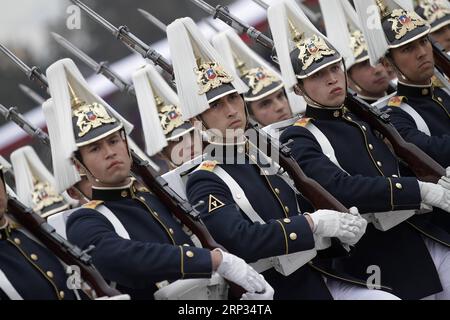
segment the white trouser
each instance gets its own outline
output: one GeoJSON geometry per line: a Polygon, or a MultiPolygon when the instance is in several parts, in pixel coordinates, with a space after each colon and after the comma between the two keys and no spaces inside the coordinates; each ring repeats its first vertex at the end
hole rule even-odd
{"type": "Polygon", "coordinates": [[[426,237],[423,237],[425,243],[428,249],[437,270],[443,290],[436,294],[424,298],[421,300],[450,300],[450,250],[446,247],[441,244],[426,237]]]}
{"type": "Polygon", "coordinates": [[[330,292],[334,300],[402,300],[394,295],[390,293],[381,290],[371,289],[366,288],[349,284],[345,282],[328,278],[325,281],[330,292]]]}

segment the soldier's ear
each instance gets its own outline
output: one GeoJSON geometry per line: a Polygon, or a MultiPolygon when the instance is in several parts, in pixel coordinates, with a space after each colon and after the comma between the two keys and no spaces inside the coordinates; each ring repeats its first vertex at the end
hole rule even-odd
{"type": "Polygon", "coordinates": [[[294,91],[294,92],[296,95],[303,96],[303,93],[301,89],[300,88],[299,84],[297,84],[293,87],[294,91]]]}
{"type": "Polygon", "coordinates": [[[388,59],[384,57],[380,59],[380,63],[387,69],[388,69],[388,70],[392,68],[392,67],[388,59]]]}

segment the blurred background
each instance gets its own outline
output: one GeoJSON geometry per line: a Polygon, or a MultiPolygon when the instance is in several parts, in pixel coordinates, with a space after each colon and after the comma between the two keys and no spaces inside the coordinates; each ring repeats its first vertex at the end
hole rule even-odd
{"type": "MultiPolygon", "coordinates": [[[[0,14],[0,42],[7,47],[30,66],[38,66],[43,73],[49,65],[58,59],[68,57],[73,59],[86,79],[93,75],[93,71],[55,42],[49,32],[55,32],[63,36],[97,61],[107,61],[112,64],[134,54],[82,11],[80,12],[80,29],[68,29],[67,24],[73,13],[72,3],[67,0],[2,0],[0,14]]],[[[167,24],[178,17],[191,16],[196,22],[209,15],[187,0],[135,0],[131,1],[121,0],[112,1],[104,0],[84,0],[82,1],[116,26],[125,25],[139,38],[149,45],[165,38],[165,34],[141,16],[136,8],[141,8],[148,11],[167,24]]],[[[16,106],[22,114],[32,110],[38,110],[39,105],[24,94],[19,88],[19,84],[25,84],[47,99],[48,95],[40,88],[32,82],[8,59],[0,53],[0,103],[7,107],[16,106]]],[[[51,169],[50,151],[43,145],[25,136],[18,137],[11,127],[5,126],[5,120],[0,116],[0,154],[7,159],[13,150],[25,144],[31,144],[38,153],[45,164],[51,169]]],[[[135,99],[121,92],[110,90],[102,97],[135,125],[133,137],[138,144],[142,146],[140,122],[135,99]]],[[[247,16],[253,12],[258,13],[261,17],[255,27],[260,30],[267,33],[265,11],[251,0],[206,0],[212,7],[219,4],[231,6],[239,2],[241,12],[233,12],[237,17],[241,17],[241,13],[247,16]]],[[[303,1],[308,7],[317,12],[318,5],[316,0],[303,1]]],[[[249,45],[267,58],[269,54],[250,41],[249,45]]],[[[134,70],[128,70],[123,76],[128,79],[134,70]]],[[[214,22],[223,28],[228,26],[219,21],[214,22]]],[[[146,62],[142,59],[141,66],[146,62]]]]}

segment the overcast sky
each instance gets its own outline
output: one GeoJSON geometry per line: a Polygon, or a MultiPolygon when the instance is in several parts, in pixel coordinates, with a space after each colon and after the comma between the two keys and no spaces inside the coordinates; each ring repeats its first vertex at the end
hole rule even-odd
{"type": "Polygon", "coordinates": [[[71,4],[65,0],[0,0],[1,7],[0,12],[0,42],[21,45],[24,43],[29,45],[35,49],[41,49],[48,37],[48,31],[46,28],[48,22],[53,20],[66,14],[66,7],[71,4]]]}

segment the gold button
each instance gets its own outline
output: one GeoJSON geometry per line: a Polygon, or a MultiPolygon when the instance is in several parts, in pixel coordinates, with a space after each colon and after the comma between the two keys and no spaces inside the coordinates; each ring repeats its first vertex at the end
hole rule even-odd
{"type": "Polygon", "coordinates": [[[155,211],[152,213],[156,216],[158,216],[158,213],[155,211]]]}
{"type": "Polygon", "coordinates": [[[191,251],[187,251],[186,254],[186,256],[190,258],[194,257],[194,253],[191,251]]]}
{"type": "Polygon", "coordinates": [[[280,190],[277,188],[274,189],[274,190],[276,194],[280,194],[280,190]]]}
{"type": "Polygon", "coordinates": [[[372,144],[370,144],[368,145],[370,150],[373,150],[374,148],[372,144]]]}
{"type": "Polygon", "coordinates": [[[14,238],[14,242],[15,244],[20,245],[21,244],[21,240],[18,238],[14,238]]]}
{"type": "Polygon", "coordinates": [[[291,240],[296,240],[297,238],[297,234],[295,233],[290,233],[290,235],[289,236],[291,240]]]}
{"type": "Polygon", "coordinates": [[[284,218],[283,221],[287,224],[291,222],[292,221],[288,218],[284,218]]]}
{"type": "Polygon", "coordinates": [[[339,118],[340,114],[339,110],[335,110],[337,111],[334,111],[333,116],[337,118],[338,116],[339,118]]]}
{"type": "Polygon", "coordinates": [[[187,247],[190,246],[190,245],[186,243],[182,245],[185,246],[187,247]]]}
{"type": "Polygon", "coordinates": [[[65,294],[64,291],[61,290],[59,293],[60,298],[63,299],[64,299],[65,294]]]}
{"type": "Polygon", "coordinates": [[[422,89],[422,95],[428,95],[429,91],[427,88],[423,88],[425,89],[422,89]]]}
{"type": "Polygon", "coordinates": [[[288,212],[289,214],[289,210],[288,206],[285,206],[284,208],[287,214],[288,212]]]}
{"type": "Polygon", "coordinates": [[[439,102],[442,102],[443,101],[441,97],[439,97],[437,98],[439,102]]]}
{"type": "Polygon", "coordinates": [[[365,132],[367,130],[365,126],[363,125],[362,124],[362,128],[365,132]]]}
{"type": "Polygon", "coordinates": [[[171,233],[173,235],[174,234],[174,230],[171,228],[169,228],[170,235],[171,233]]]}
{"type": "Polygon", "coordinates": [[[124,190],[121,192],[121,196],[123,197],[127,197],[128,196],[128,192],[124,190]]]}
{"type": "Polygon", "coordinates": [[[46,274],[48,277],[52,279],[54,276],[53,272],[49,271],[47,271],[46,274]]]}
{"type": "Polygon", "coordinates": [[[397,178],[398,178],[398,175],[393,174],[392,177],[397,178]]]}
{"type": "Polygon", "coordinates": [[[30,257],[32,260],[37,261],[38,260],[38,256],[35,254],[31,254],[30,257]]]}
{"type": "Polygon", "coordinates": [[[346,118],[351,121],[353,119],[349,116],[346,117],[346,118]]]}
{"type": "Polygon", "coordinates": [[[402,184],[400,183],[396,183],[395,185],[397,189],[402,189],[402,184]]]}
{"type": "Polygon", "coordinates": [[[139,199],[143,201],[145,201],[145,198],[142,196],[140,196],[139,199]]]}
{"type": "Polygon", "coordinates": [[[383,164],[379,161],[376,162],[379,167],[383,166],[381,165],[383,164]]]}

